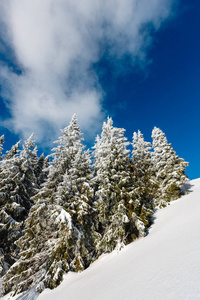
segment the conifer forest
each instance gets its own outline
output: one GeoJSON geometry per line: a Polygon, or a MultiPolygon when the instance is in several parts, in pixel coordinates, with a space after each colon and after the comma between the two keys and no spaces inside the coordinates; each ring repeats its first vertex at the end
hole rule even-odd
{"type": "Polygon", "coordinates": [[[12,146],[9,151],[4,151],[4,136],[0,136],[0,276],[3,288],[2,295],[12,291],[14,295],[34,287],[40,293],[46,288],[53,289],[61,283],[63,274],[72,271],[78,272],[84,270],[101,255],[123,247],[138,238],[146,235],[152,223],[155,210],[166,206],[172,201],[180,197],[183,185],[187,180],[185,172],[188,163],[178,156],[162,131],[155,126],[152,132],[152,143],[145,141],[143,135],[140,131],[134,132],[131,144],[125,136],[125,129],[114,127],[112,119],[108,118],[103,124],[101,135],[96,137],[95,144],[91,150],[86,149],[76,115],[73,116],[69,125],[61,131],[61,135],[55,143],[50,155],[46,157],[44,155],[38,156],[33,134],[25,141],[23,145],[19,142],[12,146]]]}

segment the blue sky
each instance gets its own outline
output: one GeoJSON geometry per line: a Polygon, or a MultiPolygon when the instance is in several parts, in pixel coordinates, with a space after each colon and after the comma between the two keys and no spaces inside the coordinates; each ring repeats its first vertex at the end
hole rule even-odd
{"type": "Polygon", "coordinates": [[[19,2],[9,0],[5,3],[1,3],[0,24],[0,117],[1,123],[0,134],[5,134],[6,143],[4,147],[8,148],[20,138],[27,138],[33,131],[40,148],[46,149],[59,136],[59,129],[67,125],[73,113],[76,112],[82,129],[89,145],[93,143],[95,135],[101,131],[101,126],[107,115],[112,116],[115,126],[125,128],[128,139],[132,140],[133,132],[140,129],[147,141],[151,141],[151,131],[155,125],[162,129],[178,155],[188,161],[187,175],[192,179],[199,177],[200,163],[199,157],[200,141],[199,129],[200,121],[200,84],[200,20],[199,16],[200,4],[198,0],[189,1],[149,0],[142,0],[138,5],[136,0],[120,1],[108,1],[106,5],[99,1],[84,0],[82,5],[77,1],[59,0],[55,8],[51,0],[45,1],[43,6],[40,1],[29,1],[29,7],[25,0],[19,2]]]}

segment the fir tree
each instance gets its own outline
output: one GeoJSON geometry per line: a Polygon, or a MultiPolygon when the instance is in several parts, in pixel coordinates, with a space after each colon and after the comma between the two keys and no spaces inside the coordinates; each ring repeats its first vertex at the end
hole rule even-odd
{"type": "Polygon", "coordinates": [[[79,245],[77,249],[73,252],[76,253],[76,257],[71,264],[73,265],[73,269],[77,270],[81,267],[83,269],[88,266],[93,258],[95,251],[94,241],[93,241],[95,233],[93,229],[93,224],[92,220],[93,208],[92,209],[94,193],[93,189],[91,185],[91,180],[93,176],[91,165],[91,161],[89,151],[83,151],[83,147],[80,143],[79,150],[71,161],[71,165],[66,172],[63,177],[63,181],[59,184],[57,193],[56,194],[56,202],[62,205],[65,209],[70,215],[72,219],[72,223],[74,227],[78,233],[78,240],[74,243],[79,245]],[[76,267],[75,264],[76,259],[78,261],[78,265],[76,267]],[[81,245],[81,253],[78,249],[81,245]]]}
{"type": "Polygon", "coordinates": [[[52,151],[51,157],[53,157],[53,161],[49,164],[47,172],[48,174],[47,179],[44,184],[42,188],[35,198],[35,200],[40,199],[45,199],[46,202],[50,203],[54,203],[55,195],[57,191],[59,185],[63,180],[64,175],[71,166],[71,162],[73,161],[75,156],[79,150],[80,146],[83,139],[81,134],[80,129],[77,123],[77,118],[75,114],[74,114],[70,123],[70,125],[61,130],[62,134],[57,141],[53,142],[59,146],[53,148],[52,151]]]}
{"type": "Polygon", "coordinates": [[[61,282],[63,273],[69,270],[76,271],[80,271],[87,267],[94,258],[95,251],[92,234],[91,204],[93,195],[93,191],[90,185],[91,175],[91,169],[89,153],[84,151],[84,147],[82,143],[83,138],[78,125],[76,116],[74,115],[69,126],[62,130],[63,135],[58,139],[58,146],[53,149],[53,160],[50,164],[47,179],[42,188],[33,199],[35,203],[31,209],[28,217],[25,222],[25,235],[20,238],[16,243],[20,250],[20,258],[10,269],[4,277],[4,283],[6,293],[12,290],[18,293],[34,286],[38,291],[42,291],[45,287],[54,288],[61,282]]]}
{"type": "Polygon", "coordinates": [[[128,204],[132,198],[132,188],[130,184],[131,183],[129,151],[126,147],[130,144],[124,136],[125,129],[113,127],[113,122],[111,118],[108,118],[107,122],[104,122],[102,129],[101,138],[97,137],[95,146],[94,147],[94,154],[95,160],[94,164],[95,170],[95,176],[94,181],[96,193],[95,194],[95,206],[97,213],[99,222],[97,227],[102,236],[97,245],[99,252],[108,252],[113,250],[117,246],[126,244],[138,236],[143,234],[143,227],[134,211],[131,210],[128,204]]]}
{"type": "Polygon", "coordinates": [[[132,156],[133,168],[135,176],[134,188],[135,206],[135,211],[140,218],[144,223],[147,228],[151,224],[152,220],[152,216],[154,209],[154,205],[153,200],[155,193],[156,187],[153,176],[154,173],[151,148],[151,143],[145,141],[142,134],[138,129],[138,133],[134,132],[133,137],[133,147],[132,156]]]}
{"type": "Polygon", "coordinates": [[[18,249],[16,246],[15,242],[23,233],[24,226],[23,223],[27,216],[32,204],[31,198],[35,192],[37,181],[33,169],[37,160],[36,149],[34,146],[33,135],[24,143],[21,153],[19,149],[20,142],[16,143],[4,156],[1,162],[0,175],[0,246],[4,254],[4,265],[12,265],[17,260],[18,254],[18,249]]]}
{"type": "Polygon", "coordinates": [[[20,249],[19,258],[17,262],[13,264],[3,278],[5,293],[12,291],[15,293],[20,293],[34,286],[40,293],[45,287],[54,288],[61,282],[63,272],[69,270],[69,267],[67,257],[65,256],[67,247],[70,242],[73,229],[70,216],[62,207],[51,204],[46,205],[46,203],[39,202],[31,208],[29,215],[25,222],[25,234],[16,243],[20,249]]]}
{"type": "Polygon", "coordinates": [[[2,276],[9,267],[11,265],[15,262],[17,255],[16,251],[16,247],[14,244],[15,240],[20,236],[22,224],[22,217],[25,211],[24,207],[14,199],[13,191],[15,190],[15,177],[18,171],[17,164],[19,159],[18,155],[19,149],[19,143],[18,143],[12,147],[10,151],[8,151],[1,162],[0,171],[0,239],[1,257],[1,274],[2,276]]]}
{"type": "Polygon", "coordinates": [[[172,200],[176,199],[181,196],[181,191],[183,184],[187,179],[187,177],[185,174],[185,169],[189,164],[179,157],[173,149],[171,145],[167,140],[165,134],[159,128],[155,127],[152,132],[153,144],[154,151],[153,155],[155,170],[155,178],[157,182],[158,187],[157,194],[155,201],[156,205],[161,207],[165,206],[172,200]]]}

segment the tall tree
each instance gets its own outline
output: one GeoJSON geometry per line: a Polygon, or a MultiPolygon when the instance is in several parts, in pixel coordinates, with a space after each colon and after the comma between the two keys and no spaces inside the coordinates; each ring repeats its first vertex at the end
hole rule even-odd
{"type": "Polygon", "coordinates": [[[0,236],[1,260],[1,272],[0,276],[2,276],[17,259],[16,247],[14,243],[21,233],[22,225],[21,221],[25,212],[25,208],[13,198],[13,192],[15,189],[15,178],[19,170],[17,166],[19,162],[19,155],[18,157],[19,149],[19,142],[12,147],[10,151],[7,151],[7,155],[5,155],[1,162],[0,169],[0,236]]]}
{"type": "Polygon", "coordinates": [[[83,138],[79,127],[77,123],[77,118],[75,114],[74,114],[70,123],[68,126],[61,130],[62,134],[57,141],[53,142],[58,145],[52,149],[52,154],[50,155],[53,159],[48,167],[48,175],[47,179],[43,185],[43,187],[37,195],[36,194],[35,200],[40,199],[45,199],[45,201],[50,203],[54,203],[55,195],[57,191],[59,185],[63,180],[64,175],[71,166],[71,164],[80,148],[83,148],[82,142],[83,138]]]}
{"type": "Polygon", "coordinates": [[[15,242],[23,233],[24,226],[23,223],[26,218],[33,203],[31,199],[35,192],[37,187],[37,180],[33,169],[37,161],[37,153],[32,134],[31,137],[24,143],[22,152],[19,148],[20,142],[16,143],[4,156],[1,162],[0,175],[0,246],[4,255],[4,265],[11,265],[18,259],[18,249],[16,246],[15,242]]]}
{"type": "Polygon", "coordinates": [[[89,153],[84,151],[84,147],[82,143],[83,138],[78,125],[76,116],[74,115],[71,120],[70,125],[62,130],[62,135],[57,142],[58,146],[53,149],[53,160],[50,164],[47,179],[42,188],[33,199],[35,204],[31,209],[28,217],[25,222],[25,234],[16,242],[20,249],[20,258],[17,263],[13,265],[4,277],[5,293],[13,289],[18,293],[34,286],[38,291],[42,291],[45,287],[54,288],[61,282],[63,273],[69,270],[78,271],[87,267],[93,259],[94,249],[92,234],[90,234],[92,225],[90,214],[93,192],[90,186],[91,172],[89,153]]]}
{"type": "Polygon", "coordinates": [[[152,222],[152,216],[154,209],[154,205],[153,200],[155,193],[156,187],[155,182],[153,177],[154,171],[153,161],[152,160],[151,143],[145,141],[142,133],[138,129],[138,133],[134,132],[133,137],[133,144],[132,142],[133,147],[132,156],[133,168],[135,176],[135,180],[134,184],[135,188],[134,191],[134,195],[136,199],[135,203],[138,204],[135,210],[137,214],[144,223],[147,228],[152,222]]]}
{"type": "Polygon", "coordinates": [[[154,151],[153,153],[153,157],[155,169],[155,178],[157,182],[158,186],[158,190],[157,196],[155,200],[155,204],[161,207],[165,206],[172,200],[176,199],[181,196],[181,191],[183,184],[187,179],[187,177],[185,174],[185,170],[188,165],[189,164],[179,157],[173,149],[170,143],[168,143],[167,139],[163,131],[156,127],[155,126],[152,132],[153,146],[154,151]]]}
{"type": "Polygon", "coordinates": [[[120,128],[113,127],[113,122],[111,118],[107,118],[107,122],[103,122],[101,137],[97,136],[94,153],[95,161],[94,160],[95,175],[94,181],[95,187],[95,205],[99,222],[97,227],[102,236],[97,246],[100,253],[105,251],[108,252],[113,250],[117,246],[125,244],[129,241],[142,234],[143,228],[142,223],[137,216],[134,211],[130,211],[128,204],[131,200],[132,190],[130,186],[130,180],[131,178],[129,166],[130,166],[129,151],[126,147],[130,144],[127,140],[124,135],[125,130],[120,128]]]}

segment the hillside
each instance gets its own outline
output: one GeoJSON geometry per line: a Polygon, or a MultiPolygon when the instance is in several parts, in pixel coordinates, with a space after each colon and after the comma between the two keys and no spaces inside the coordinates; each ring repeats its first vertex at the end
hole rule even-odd
{"type": "Polygon", "coordinates": [[[191,181],[191,193],[174,202],[166,208],[158,211],[155,216],[155,222],[150,230],[149,235],[131,244],[119,253],[114,253],[104,256],[95,263],[87,270],[79,274],[67,274],[61,286],[52,291],[47,290],[39,296],[38,300],[64,299],[68,298],[72,300],[85,299],[89,300],[96,299],[127,299],[194,299],[200,297],[200,239],[199,228],[200,206],[200,179],[191,181]]]}
{"type": "MultiPolygon", "coordinates": [[[[155,215],[155,221],[151,228],[147,237],[142,238],[127,246],[121,251],[102,256],[99,260],[94,263],[86,270],[79,274],[73,273],[66,274],[62,284],[57,288],[53,290],[46,290],[36,299],[41,300],[66,299],[77,300],[82,299],[87,300],[134,299],[140,300],[147,299],[164,299],[169,300],[176,299],[195,299],[200,297],[200,288],[199,284],[200,278],[200,239],[199,228],[200,202],[200,179],[191,181],[190,195],[185,195],[180,199],[173,202],[167,208],[157,211],[155,215]]],[[[37,297],[34,293],[29,295],[16,297],[16,299],[32,299],[37,297]]],[[[1,299],[13,299],[7,295],[1,299]]]]}

